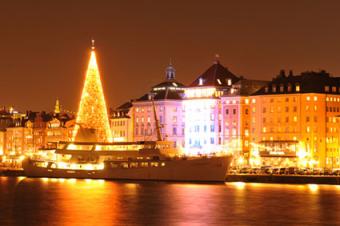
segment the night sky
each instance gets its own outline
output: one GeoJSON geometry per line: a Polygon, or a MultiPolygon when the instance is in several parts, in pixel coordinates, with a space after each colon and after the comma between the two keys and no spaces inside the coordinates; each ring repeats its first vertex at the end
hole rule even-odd
{"type": "Polygon", "coordinates": [[[0,66],[0,106],[14,105],[19,110],[51,111],[57,96],[66,110],[77,110],[89,54],[90,42],[91,37],[95,38],[98,60],[108,106],[115,107],[127,100],[139,97],[165,78],[164,71],[171,57],[177,72],[177,79],[187,85],[212,64],[215,54],[219,53],[221,63],[236,74],[253,79],[270,79],[277,74],[280,69],[292,69],[296,72],[325,69],[334,75],[340,75],[340,1],[315,1],[311,0],[289,1],[224,1],[174,0],[170,1],[120,0],[105,1],[95,0],[56,0],[52,1],[8,0],[0,3],[0,39],[1,43],[0,66]]]}

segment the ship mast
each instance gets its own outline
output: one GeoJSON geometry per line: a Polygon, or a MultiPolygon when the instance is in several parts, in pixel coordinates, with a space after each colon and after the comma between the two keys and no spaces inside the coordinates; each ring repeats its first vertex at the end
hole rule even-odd
{"type": "Polygon", "coordinates": [[[158,118],[157,117],[156,108],[154,102],[154,98],[152,98],[152,102],[154,117],[156,127],[157,137],[157,141],[163,141],[160,129],[161,128],[159,122],[158,118]]]}

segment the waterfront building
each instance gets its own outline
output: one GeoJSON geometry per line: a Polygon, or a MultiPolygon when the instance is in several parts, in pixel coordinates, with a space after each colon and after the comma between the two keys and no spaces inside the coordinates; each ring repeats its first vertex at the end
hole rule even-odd
{"type": "Polygon", "coordinates": [[[252,95],[250,104],[251,110],[251,126],[252,158],[256,158],[260,159],[260,164],[264,165],[281,166],[290,166],[299,165],[313,167],[327,167],[329,168],[340,167],[339,123],[340,95],[340,77],[333,77],[324,71],[316,72],[305,72],[295,76],[291,71],[287,76],[282,70],[281,73],[268,84],[252,95]]]}
{"type": "Polygon", "coordinates": [[[184,123],[183,119],[184,113],[182,106],[182,100],[185,86],[181,83],[177,81],[175,76],[176,71],[172,64],[169,64],[166,70],[166,80],[152,87],[150,92],[137,99],[132,101],[131,115],[134,127],[133,138],[134,141],[152,140],[157,140],[156,124],[154,110],[159,121],[162,139],[174,141],[176,147],[181,148],[184,146],[184,123]]]}
{"type": "Polygon", "coordinates": [[[221,112],[222,138],[223,142],[222,145],[224,149],[234,154],[234,164],[240,165],[249,164],[250,138],[250,95],[258,90],[267,84],[267,81],[255,80],[251,80],[241,77],[240,80],[231,85],[231,87],[224,92],[223,96],[221,96],[222,107],[221,112]]]}
{"type": "Polygon", "coordinates": [[[183,103],[185,111],[184,124],[185,122],[185,149],[188,154],[205,154],[223,150],[224,128],[222,121],[223,116],[222,97],[224,93],[231,89],[232,85],[241,80],[240,76],[237,76],[221,65],[217,58],[213,65],[202,74],[195,79],[185,90],[185,97],[183,103]]]}
{"type": "Polygon", "coordinates": [[[113,141],[118,142],[129,142],[133,141],[133,121],[130,115],[131,113],[132,104],[131,101],[130,101],[123,104],[111,112],[110,117],[110,125],[113,138],[113,141]]]}

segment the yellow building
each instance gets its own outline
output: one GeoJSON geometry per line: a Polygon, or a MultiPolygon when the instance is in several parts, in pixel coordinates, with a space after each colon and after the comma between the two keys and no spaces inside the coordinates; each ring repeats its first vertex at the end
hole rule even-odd
{"type": "Polygon", "coordinates": [[[290,72],[287,76],[283,71],[268,84],[253,94],[250,101],[251,121],[251,142],[252,160],[261,160],[257,163],[262,165],[281,166],[296,166],[319,167],[335,168],[340,166],[339,130],[340,86],[340,78],[332,77],[327,73],[323,71],[319,72],[305,72],[299,75],[294,75],[290,72]]]}
{"type": "Polygon", "coordinates": [[[113,140],[115,142],[132,142],[133,140],[133,121],[131,115],[132,111],[130,111],[132,104],[131,102],[126,102],[113,111],[110,115],[110,126],[112,134],[113,140]]]}

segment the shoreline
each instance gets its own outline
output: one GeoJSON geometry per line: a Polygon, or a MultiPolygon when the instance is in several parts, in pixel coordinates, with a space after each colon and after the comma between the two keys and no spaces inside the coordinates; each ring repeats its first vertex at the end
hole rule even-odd
{"type": "MultiPolygon", "coordinates": [[[[265,175],[243,174],[230,174],[226,176],[225,182],[229,182],[262,183],[288,184],[323,184],[336,185],[340,185],[340,176],[330,176],[308,175],[309,176],[303,175],[265,175]]],[[[4,176],[17,177],[25,176],[23,169],[12,169],[4,168],[0,170],[0,176],[4,176]]]]}
{"type": "Polygon", "coordinates": [[[323,184],[336,185],[340,185],[340,176],[312,175],[265,175],[243,174],[229,174],[231,175],[227,175],[226,182],[234,182],[265,183],[288,184],[323,184]]]}

